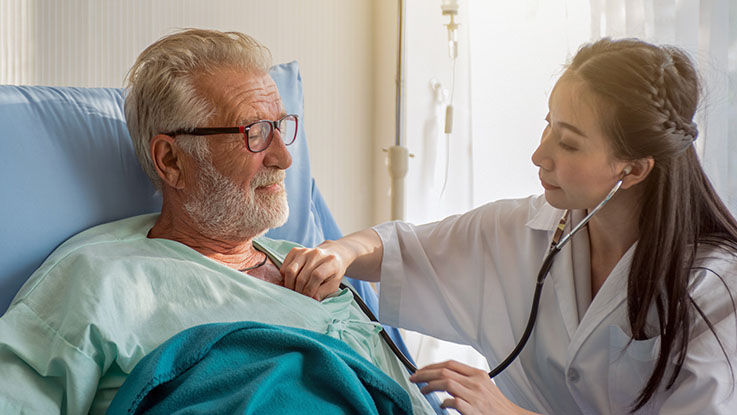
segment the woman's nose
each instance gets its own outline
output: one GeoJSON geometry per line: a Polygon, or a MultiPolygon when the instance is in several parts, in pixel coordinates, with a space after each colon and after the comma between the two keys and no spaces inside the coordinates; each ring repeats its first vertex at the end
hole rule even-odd
{"type": "Polygon", "coordinates": [[[547,170],[551,170],[553,165],[552,160],[548,152],[548,145],[550,140],[547,139],[548,131],[547,127],[543,132],[540,143],[537,148],[532,154],[531,159],[534,165],[543,169],[547,170]]]}

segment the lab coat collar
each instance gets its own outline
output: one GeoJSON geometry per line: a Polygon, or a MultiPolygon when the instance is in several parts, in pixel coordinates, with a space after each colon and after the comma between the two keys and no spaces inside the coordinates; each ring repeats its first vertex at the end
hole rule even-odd
{"type": "MultiPolygon", "coordinates": [[[[573,275],[572,250],[572,244],[568,243],[556,256],[547,279],[547,283],[553,286],[555,291],[559,309],[563,319],[569,339],[572,338],[579,324],[578,312],[573,275]]],[[[543,194],[530,204],[526,226],[533,230],[546,232],[548,239],[551,239],[565,211],[554,207],[547,203],[543,194]]],[[[570,230],[574,222],[580,221],[583,217],[579,211],[573,211],[566,228],[566,232],[570,230]]]]}
{"type": "MultiPolygon", "coordinates": [[[[583,273],[588,275],[588,270],[579,270],[574,268],[574,255],[589,255],[588,246],[588,238],[585,229],[581,229],[562,249],[556,257],[551,268],[549,278],[555,289],[559,307],[569,338],[573,337],[580,323],[576,289],[587,289],[585,283],[580,287],[576,287],[576,273],[583,273]]],[[[566,234],[585,217],[585,210],[573,210],[570,216],[564,234],[566,234]]],[[[549,232],[551,239],[560,218],[558,218],[549,232]]],[[[562,211],[558,210],[562,216],[562,211]]]]}
{"type": "MultiPolygon", "coordinates": [[[[592,301],[583,318],[579,322],[573,272],[573,243],[568,243],[557,256],[551,268],[548,280],[554,285],[559,306],[569,337],[572,341],[570,348],[572,352],[578,349],[583,342],[604,319],[620,304],[626,300],[626,290],[628,273],[637,243],[633,244],[619,261],[601,288],[599,294],[592,301]]],[[[535,199],[530,205],[526,226],[534,230],[547,231],[551,237],[565,211],[549,205],[542,194],[535,199]]],[[[584,211],[577,210],[571,212],[569,223],[566,227],[566,233],[586,216],[584,211]]],[[[576,250],[587,251],[581,247],[576,250]]],[[[577,254],[588,254],[586,251],[577,254]]]]}
{"type": "Polygon", "coordinates": [[[534,230],[551,231],[555,229],[563,215],[565,211],[560,209],[555,208],[546,202],[544,195],[539,195],[530,205],[528,213],[528,219],[526,226],[534,230]]]}

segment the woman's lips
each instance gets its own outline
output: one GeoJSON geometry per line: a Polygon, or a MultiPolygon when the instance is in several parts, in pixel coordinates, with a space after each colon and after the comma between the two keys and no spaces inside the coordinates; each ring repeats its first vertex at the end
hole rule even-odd
{"type": "Polygon", "coordinates": [[[541,178],[540,177],[540,181],[545,190],[556,190],[561,188],[557,186],[555,186],[546,182],[541,178]]]}

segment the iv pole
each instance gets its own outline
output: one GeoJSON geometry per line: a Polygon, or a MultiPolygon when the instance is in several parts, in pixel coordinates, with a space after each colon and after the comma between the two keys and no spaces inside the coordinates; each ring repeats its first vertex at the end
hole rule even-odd
{"type": "MultiPolygon", "coordinates": [[[[404,60],[404,23],[406,8],[405,0],[398,0],[398,24],[399,28],[396,82],[395,145],[388,148],[388,167],[391,180],[390,196],[391,202],[391,220],[403,220],[405,215],[405,178],[408,168],[408,158],[413,156],[403,144],[406,144],[402,136],[405,108],[405,102],[403,94],[404,86],[403,68],[404,60]]],[[[450,57],[453,61],[453,77],[455,72],[455,62],[458,50],[457,31],[459,24],[455,22],[454,18],[458,13],[458,0],[443,0],[441,6],[442,14],[449,16],[450,22],[446,26],[448,30],[448,40],[450,57]]],[[[452,101],[446,108],[444,133],[448,134],[452,133],[453,111],[452,101]]],[[[446,183],[447,181],[447,169],[446,171],[446,183]]]]}
{"type": "Polygon", "coordinates": [[[395,145],[388,148],[388,166],[391,179],[390,198],[391,196],[391,220],[400,220],[404,219],[405,209],[405,178],[408,168],[408,162],[409,154],[407,149],[403,144],[401,135],[404,110],[403,90],[404,84],[403,74],[404,48],[404,20],[405,4],[404,0],[398,0],[399,12],[399,34],[396,82],[396,101],[395,134],[395,145]]]}

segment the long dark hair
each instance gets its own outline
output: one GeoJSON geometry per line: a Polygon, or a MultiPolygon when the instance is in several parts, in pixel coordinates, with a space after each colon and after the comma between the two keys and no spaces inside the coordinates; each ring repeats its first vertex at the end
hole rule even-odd
{"type": "Polygon", "coordinates": [[[634,39],[611,40],[606,38],[581,47],[563,76],[572,76],[585,81],[603,104],[604,132],[611,139],[615,156],[625,161],[651,157],[655,160],[653,169],[640,186],[644,186],[640,202],[639,239],[628,279],[627,299],[628,315],[633,341],[660,335],[659,355],[651,376],[633,403],[633,412],[649,402],[664,380],[671,356],[675,357],[676,365],[667,378],[666,390],[673,386],[685,359],[694,318],[701,317],[715,336],[728,362],[729,358],[711,323],[688,292],[690,278],[699,245],[706,244],[737,252],[737,223],[715,192],[700,164],[693,143],[699,132],[692,119],[698,106],[700,87],[699,78],[692,62],[682,50],[669,46],[658,46],[634,39]],[[648,311],[654,306],[657,312],[659,327],[648,326],[648,311]]]}

